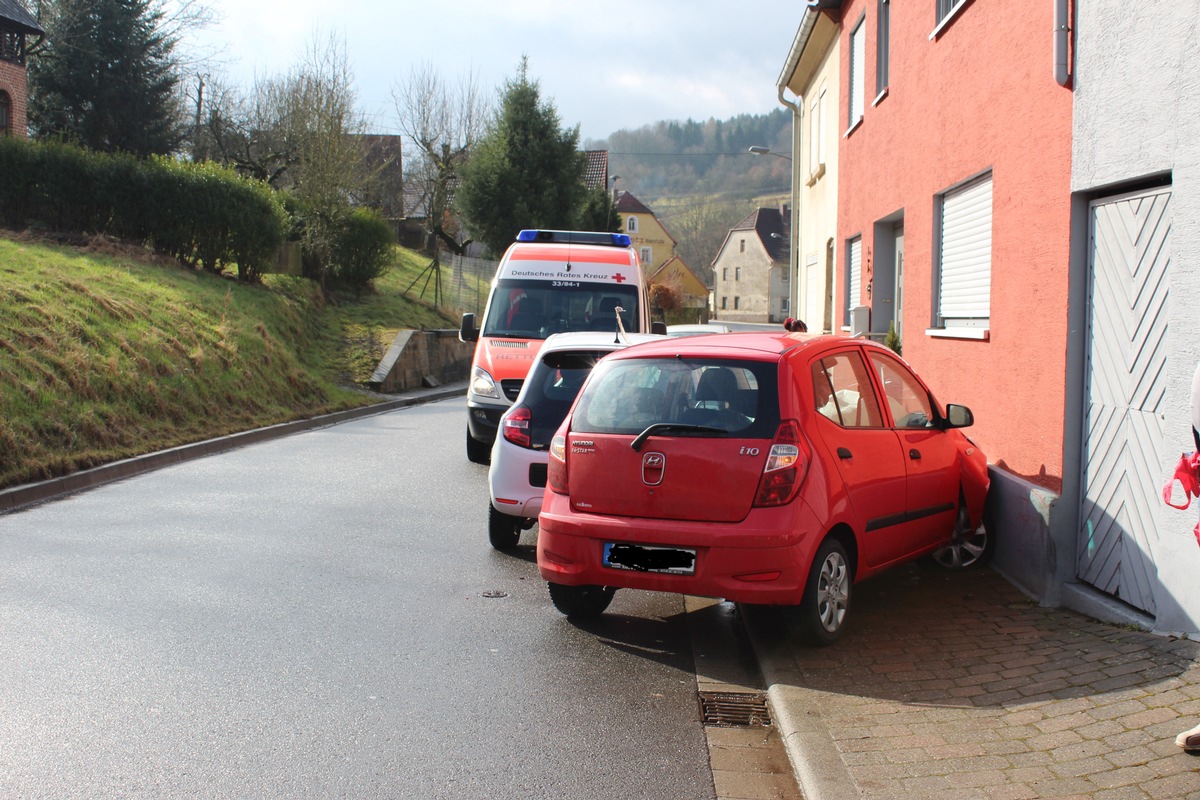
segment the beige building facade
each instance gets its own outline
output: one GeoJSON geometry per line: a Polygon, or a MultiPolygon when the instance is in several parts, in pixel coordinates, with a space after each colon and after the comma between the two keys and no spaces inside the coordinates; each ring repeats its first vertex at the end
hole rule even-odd
{"type": "Polygon", "coordinates": [[[840,67],[839,26],[827,13],[806,12],[778,82],[780,87],[790,91],[799,110],[799,184],[796,188],[798,215],[797,309],[812,332],[831,332],[841,327],[840,309],[835,303],[837,266],[838,144],[843,131],[839,125],[840,67]]]}
{"type": "Polygon", "coordinates": [[[675,254],[676,241],[667,231],[651,210],[628,191],[617,192],[616,209],[621,216],[623,229],[630,237],[633,245],[639,255],[645,274],[652,274],[668,262],[675,254]]]}
{"type": "Polygon", "coordinates": [[[716,319],[731,321],[764,323],[781,322],[791,315],[791,299],[790,264],[784,210],[776,208],[758,208],[730,230],[712,265],[714,273],[713,314],[716,319]]]}

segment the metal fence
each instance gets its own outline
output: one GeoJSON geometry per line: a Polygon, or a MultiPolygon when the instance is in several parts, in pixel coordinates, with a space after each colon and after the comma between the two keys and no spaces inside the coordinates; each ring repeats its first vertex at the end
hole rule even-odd
{"type": "Polygon", "coordinates": [[[445,294],[445,302],[460,313],[474,312],[478,315],[482,313],[486,304],[489,290],[498,266],[498,261],[446,254],[444,263],[448,263],[451,267],[450,283],[445,294]]]}
{"type": "Polygon", "coordinates": [[[490,287],[498,265],[497,261],[455,255],[448,252],[441,252],[439,256],[439,268],[435,271],[430,264],[404,291],[409,294],[430,303],[455,316],[469,312],[481,314],[485,308],[490,287]]]}

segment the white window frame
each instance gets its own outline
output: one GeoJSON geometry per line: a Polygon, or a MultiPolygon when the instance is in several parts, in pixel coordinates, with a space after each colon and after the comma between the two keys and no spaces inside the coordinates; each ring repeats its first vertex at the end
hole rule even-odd
{"type": "Polygon", "coordinates": [[[935,16],[936,24],[934,29],[929,36],[930,41],[934,39],[954,20],[971,0],[935,0],[935,16]]]}
{"type": "Polygon", "coordinates": [[[653,251],[651,247],[642,247],[640,250],[640,259],[643,264],[649,265],[653,265],[653,251]]]}
{"type": "Polygon", "coordinates": [[[936,8],[936,19],[938,23],[945,21],[966,4],[967,0],[935,0],[936,8]]]}
{"type": "Polygon", "coordinates": [[[876,69],[876,98],[874,102],[876,104],[886,96],[889,88],[890,72],[890,0],[878,0],[877,14],[876,69]]]}
{"type": "Polygon", "coordinates": [[[850,36],[850,89],[848,99],[848,106],[847,135],[862,122],[865,111],[865,13],[852,30],[850,36]]]}
{"type": "Polygon", "coordinates": [[[926,335],[953,338],[989,339],[990,305],[992,273],[993,213],[993,174],[989,171],[958,184],[935,197],[935,242],[933,288],[934,320],[926,335]]]}
{"type": "Polygon", "coordinates": [[[827,95],[826,86],[822,85],[810,105],[809,157],[807,185],[811,187],[825,174],[826,146],[825,128],[827,116],[827,95]]]}
{"type": "Polygon", "coordinates": [[[853,308],[861,304],[862,248],[862,238],[860,234],[847,241],[846,276],[846,286],[844,316],[844,324],[848,330],[851,324],[853,308]]]}
{"type": "Polygon", "coordinates": [[[636,233],[638,230],[638,221],[637,217],[631,215],[626,218],[626,233],[636,233]]]}

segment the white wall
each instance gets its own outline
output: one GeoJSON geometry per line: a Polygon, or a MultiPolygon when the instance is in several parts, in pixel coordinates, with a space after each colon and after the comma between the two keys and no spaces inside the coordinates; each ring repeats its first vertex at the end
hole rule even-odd
{"type": "MultiPolygon", "coordinates": [[[[1161,479],[1164,483],[1180,453],[1194,449],[1190,431],[1188,400],[1192,375],[1200,358],[1200,225],[1200,91],[1200,3],[1195,0],[1150,0],[1136,4],[1123,0],[1088,0],[1076,3],[1074,129],[1072,191],[1097,196],[1134,187],[1137,181],[1169,174],[1172,188],[1171,273],[1166,417],[1163,422],[1169,452],[1176,453],[1170,464],[1161,464],[1161,479]]],[[[1161,584],[1156,627],[1163,631],[1200,632],[1200,546],[1191,534],[1200,510],[1196,505],[1184,513],[1163,505],[1159,506],[1157,560],[1161,584]]]]}

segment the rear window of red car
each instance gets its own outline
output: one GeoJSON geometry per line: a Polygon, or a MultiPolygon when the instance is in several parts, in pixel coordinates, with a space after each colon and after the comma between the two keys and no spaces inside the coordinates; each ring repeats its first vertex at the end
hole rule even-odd
{"type": "MultiPolygon", "coordinates": [[[[780,424],[776,363],[728,359],[691,359],[680,357],[612,360],[601,363],[581,396],[573,415],[572,430],[583,433],[608,433],[636,435],[655,423],[672,423],[706,429],[691,432],[702,435],[729,435],[741,438],[771,438],[780,424]]],[[[681,429],[677,435],[687,435],[689,431],[681,429]]]]}

